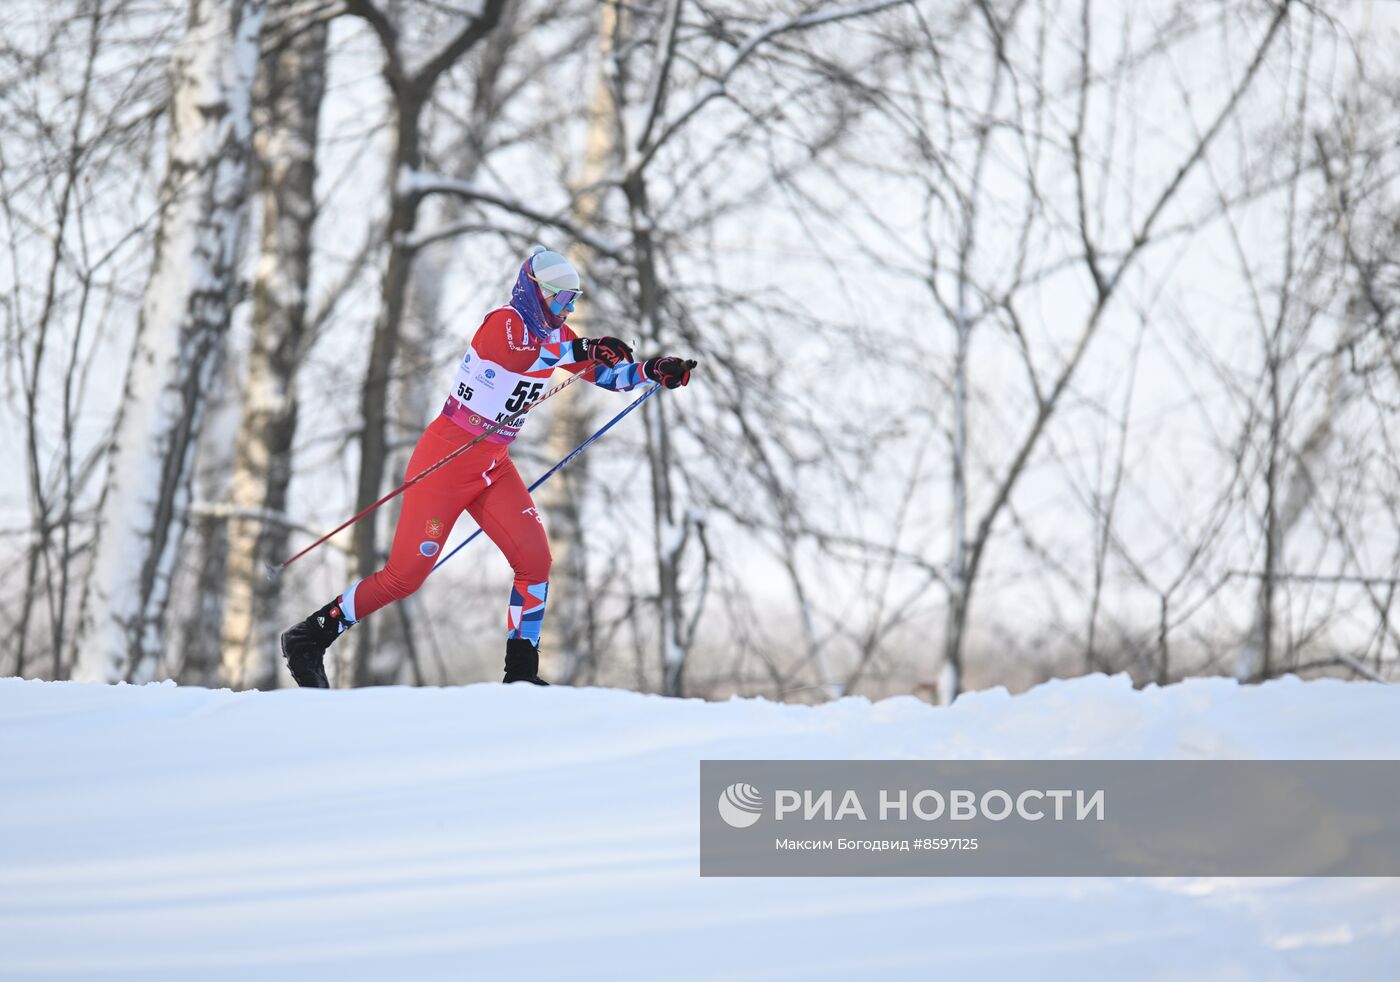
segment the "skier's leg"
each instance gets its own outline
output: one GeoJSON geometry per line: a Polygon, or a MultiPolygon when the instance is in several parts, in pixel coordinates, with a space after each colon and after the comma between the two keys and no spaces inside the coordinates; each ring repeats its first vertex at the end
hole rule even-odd
{"type": "Polygon", "coordinates": [[[444,483],[435,483],[436,473],[405,492],[388,560],[383,568],[351,585],[342,595],[344,610],[351,624],[395,601],[403,599],[416,591],[430,574],[445,541],[462,509],[461,492],[444,483]]]}
{"type": "Polygon", "coordinates": [[[468,505],[468,511],[503,553],[512,567],[514,576],[507,621],[506,681],[528,681],[545,684],[538,676],[538,644],[546,606],[551,555],[542,521],[530,495],[509,457],[504,457],[488,476],[492,484],[468,505]]]}
{"type": "MultiPolygon", "coordinates": [[[[481,464],[471,450],[405,492],[389,561],[383,569],[351,585],[343,593],[281,635],[282,650],[294,679],[302,686],[328,687],[323,661],[324,652],[336,638],[363,617],[393,601],[408,596],[424,582],[464,503],[464,498],[478,488],[481,464]]],[[[407,475],[418,474],[461,444],[452,442],[450,429],[445,437],[440,427],[433,425],[421,437],[407,469],[407,475]]]]}
{"type": "MultiPolygon", "coordinates": [[[[351,624],[389,604],[415,592],[430,574],[444,544],[464,506],[466,497],[480,487],[479,471],[481,458],[493,452],[485,447],[482,454],[470,451],[404,492],[399,516],[388,561],[383,568],[351,585],[342,595],[345,614],[351,624]]],[[[453,445],[430,429],[418,443],[407,470],[408,476],[419,473],[453,450],[453,445]]]]}

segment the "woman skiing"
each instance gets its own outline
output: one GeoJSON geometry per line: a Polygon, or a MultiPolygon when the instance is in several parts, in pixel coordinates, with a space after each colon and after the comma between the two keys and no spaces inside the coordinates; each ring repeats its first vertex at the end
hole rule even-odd
{"type": "Polygon", "coordinates": [[[666,355],[636,362],[629,346],[614,337],[578,338],[565,322],[582,290],[578,273],[561,254],[539,248],[521,264],[509,304],[488,312],[460,365],[441,414],[425,429],[407,466],[407,477],[416,476],[454,451],[491,430],[484,439],[405,491],[389,559],[384,568],[350,585],[344,592],[281,635],[281,646],[291,674],[299,686],[329,687],[322,655],[337,637],[367,615],[418,590],[428,575],[459,514],[465,509],[506,556],[515,574],[508,609],[504,681],[548,684],[538,676],[538,645],[546,601],[551,557],[542,521],[508,451],[524,420],[522,411],[540,396],[555,368],[581,370],[584,378],[605,389],[624,392],[649,379],[673,388],[687,384],[696,361],[666,355]]]}

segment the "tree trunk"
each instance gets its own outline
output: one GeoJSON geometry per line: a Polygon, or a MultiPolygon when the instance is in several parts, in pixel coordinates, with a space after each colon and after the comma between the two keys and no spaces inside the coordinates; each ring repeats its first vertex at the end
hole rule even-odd
{"type": "MultiPolygon", "coordinates": [[[[422,100],[409,89],[396,94],[397,139],[389,176],[393,202],[388,230],[389,256],[382,283],[381,310],[375,324],[360,401],[362,428],[359,435],[360,466],[355,511],[363,510],[379,498],[388,461],[387,411],[394,366],[397,357],[411,271],[416,249],[407,241],[415,229],[420,195],[398,186],[401,173],[420,169],[419,129],[422,100]]],[[[364,577],[381,567],[377,533],[377,512],[372,512],[354,526],[352,544],[356,577],[364,577]]],[[[359,686],[372,682],[369,660],[373,647],[371,622],[365,621],[353,636],[354,644],[344,647],[350,658],[349,684],[359,686]]]]}
{"type": "Polygon", "coordinates": [[[187,30],[173,57],[167,171],[162,187],[155,261],[140,313],[107,482],[100,502],[97,540],[74,676],[90,680],[143,679],[153,668],[162,646],[162,630],[171,573],[185,527],[193,452],[204,416],[205,393],[217,375],[236,292],[236,271],[246,218],[252,90],[266,0],[192,0],[187,30]]]}
{"type": "Polygon", "coordinates": [[[1236,659],[1235,674],[1240,681],[1264,681],[1286,670],[1273,658],[1277,648],[1277,597],[1283,556],[1286,543],[1317,495],[1318,485],[1314,475],[1323,470],[1334,436],[1333,421],[1344,411],[1351,396],[1344,384],[1346,348],[1338,344],[1330,360],[1325,403],[1290,462],[1281,459],[1287,449],[1281,421],[1282,410],[1279,404],[1277,355],[1270,353],[1272,380],[1268,461],[1266,466],[1265,547],[1264,565],[1255,602],[1255,614],[1236,659]]]}
{"type": "Polygon", "coordinates": [[[315,185],[319,111],[325,85],[327,26],[316,24],[293,24],[287,42],[263,53],[258,84],[256,151],[260,165],[263,214],[260,255],[254,286],[254,324],[245,384],[242,423],[237,439],[230,502],[234,516],[228,523],[227,590],[222,626],[222,678],[229,687],[267,689],[277,685],[277,634],[281,623],[279,579],[266,577],[264,570],[286,556],[288,535],[284,524],[259,520],[256,514],[279,515],[285,512],[298,410],[295,378],[303,353],[313,225],[316,217],[315,185]]]}
{"type": "MultiPolygon", "coordinates": [[[[416,247],[411,243],[422,193],[405,184],[404,178],[421,167],[421,116],[439,78],[498,25],[507,0],[484,0],[479,11],[462,25],[462,29],[412,77],[405,72],[397,27],[373,3],[347,0],[348,11],[365,18],[379,37],[384,50],[384,75],[393,95],[396,130],[395,145],[388,176],[391,205],[387,234],[389,254],[383,280],[380,313],[376,321],[361,395],[360,470],[357,485],[357,511],[365,509],[381,496],[384,474],[388,464],[387,407],[416,247]]],[[[340,678],[355,686],[372,682],[368,659],[373,649],[372,622],[367,620],[347,640],[353,643],[339,645],[340,678]]],[[[367,576],[380,566],[375,512],[356,523],[352,540],[356,576],[367,576]]]]}
{"type": "Polygon", "coordinates": [[[966,277],[960,277],[958,314],[953,372],[953,416],[951,459],[951,471],[953,515],[952,532],[954,538],[950,569],[949,606],[945,630],[944,657],[936,694],[941,704],[948,705],[961,693],[964,646],[972,583],[968,572],[967,482],[968,364],[971,330],[966,314],[966,277]]]}
{"type": "MultiPolygon", "coordinates": [[[[588,481],[588,457],[584,454],[540,490],[539,503],[549,530],[552,556],[550,604],[541,650],[556,656],[554,677],[564,683],[574,683],[583,672],[596,673],[599,652],[595,650],[583,532],[582,504],[588,481]]],[[[603,184],[620,158],[619,130],[614,97],[607,78],[619,24],[619,3],[609,1],[599,6],[599,72],[591,99],[583,165],[577,183],[573,223],[584,230],[594,225],[601,214],[603,184]]],[[[588,436],[593,418],[593,392],[575,387],[561,394],[552,411],[545,453],[550,462],[561,459],[588,436]]],[[[585,245],[575,242],[566,251],[571,262],[586,275],[594,256],[585,245]]],[[[571,327],[584,337],[591,334],[587,297],[583,308],[572,318],[571,327]]]]}
{"type": "MultiPolygon", "coordinates": [[[[445,319],[442,309],[443,284],[455,274],[460,257],[459,240],[455,237],[431,243],[417,250],[407,292],[403,330],[407,340],[391,391],[398,418],[411,425],[426,424],[442,402],[441,380],[431,352],[450,319],[457,330],[472,328],[454,317],[445,319]]],[[[471,112],[464,125],[461,139],[453,151],[452,175],[463,181],[474,180],[486,155],[489,133],[501,117],[502,75],[519,40],[518,19],[520,4],[506,4],[477,65],[471,112]]],[[[369,684],[394,684],[403,678],[406,657],[412,663],[412,653],[422,647],[415,636],[414,621],[405,610],[401,616],[377,619],[375,645],[367,667],[369,684]]],[[[465,201],[456,197],[438,199],[436,227],[448,228],[464,219],[465,201]]],[[[415,444],[405,439],[387,464],[391,476],[404,475],[415,444]]],[[[392,504],[395,525],[403,503],[401,497],[392,504]]],[[[460,338],[463,346],[471,340],[469,332],[460,338]]]]}
{"type": "Polygon", "coordinates": [[[206,502],[221,500],[228,493],[241,411],[239,396],[241,368],[225,361],[213,390],[208,395],[191,478],[191,504],[182,547],[173,570],[164,633],[165,645],[160,662],[160,677],[174,678],[181,684],[215,687],[220,684],[221,640],[219,630],[225,607],[225,571],[228,549],[228,522],[203,507],[206,502]]]}
{"type": "MultiPolygon", "coordinates": [[[[654,541],[658,580],[656,602],[659,658],[662,694],[680,696],[684,694],[684,672],[688,644],[685,635],[685,615],[678,576],[686,542],[685,528],[678,518],[683,511],[676,499],[672,476],[670,436],[664,414],[664,400],[652,400],[643,409],[647,438],[647,453],[652,486],[654,541]]],[[[652,225],[644,177],[634,172],[622,185],[628,200],[639,288],[638,305],[644,345],[659,347],[660,286],[651,231],[652,225]]]]}
{"type": "MultiPolygon", "coordinates": [[[[408,284],[401,330],[404,343],[389,394],[394,410],[393,418],[407,425],[418,420],[427,423],[434,408],[433,397],[437,397],[436,406],[441,406],[441,385],[431,357],[433,345],[442,324],[441,281],[450,274],[452,242],[439,242],[418,251],[414,265],[415,271],[408,284]]],[[[414,648],[411,618],[396,609],[393,616],[375,618],[373,651],[369,653],[364,676],[357,684],[386,685],[399,684],[408,653],[414,648]]],[[[388,442],[396,448],[389,453],[386,467],[391,479],[404,475],[416,443],[398,438],[388,442]]],[[[384,508],[390,517],[389,528],[396,528],[403,502],[401,495],[384,508]]],[[[346,640],[356,640],[358,633],[350,635],[346,640]]],[[[402,608],[405,600],[394,605],[402,608]]]]}

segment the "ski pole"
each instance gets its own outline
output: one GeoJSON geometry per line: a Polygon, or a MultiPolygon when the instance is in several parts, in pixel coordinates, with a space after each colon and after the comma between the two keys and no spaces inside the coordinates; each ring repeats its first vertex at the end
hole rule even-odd
{"type": "MultiPolygon", "coordinates": [[[[581,453],[623,418],[653,394],[662,386],[657,381],[645,392],[627,406],[612,419],[595,432],[536,480],[527,490],[532,493],[553,475],[581,453]]],[[[431,572],[434,572],[464,547],[482,533],[483,529],[479,528],[435,564],[431,572]]]]}
{"type": "Polygon", "coordinates": [[[517,413],[489,425],[482,433],[405,482],[300,551],[275,566],[268,565],[268,579],[275,578],[284,569],[334,536],[402,493],[502,428],[523,418],[525,414],[578,379],[589,366],[585,366],[571,373],[569,377],[524,407],[517,413]]]}

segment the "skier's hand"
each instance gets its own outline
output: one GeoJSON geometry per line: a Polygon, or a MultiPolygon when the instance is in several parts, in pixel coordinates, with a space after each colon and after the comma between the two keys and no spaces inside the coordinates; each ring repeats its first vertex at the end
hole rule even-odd
{"type": "Polygon", "coordinates": [[[632,350],[626,343],[614,337],[582,338],[585,358],[597,361],[609,368],[615,368],[619,363],[635,361],[632,350]]]}
{"type": "Polygon", "coordinates": [[[697,361],[671,356],[662,356],[649,359],[642,364],[642,373],[646,378],[659,382],[671,389],[686,385],[689,381],[691,372],[697,365],[697,361]]]}

